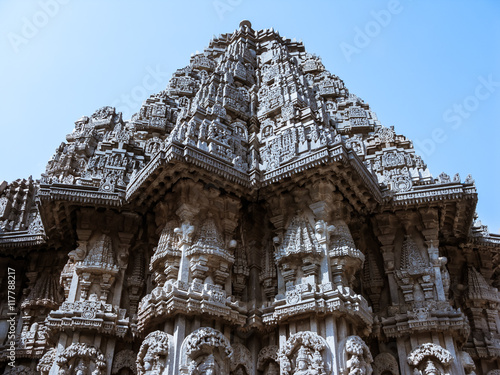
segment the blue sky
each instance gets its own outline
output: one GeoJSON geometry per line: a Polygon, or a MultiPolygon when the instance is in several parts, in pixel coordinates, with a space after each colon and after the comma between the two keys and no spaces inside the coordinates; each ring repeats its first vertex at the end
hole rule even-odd
{"type": "Polygon", "coordinates": [[[412,139],[435,177],[443,171],[452,176],[458,172],[464,180],[470,172],[475,180],[479,195],[478,211],[481,221],[497,234],[500,228],[499,164],[500,158],[500,2],[493,0],[462,1],[458,0],[440,1],[312,1],[200,0],[196,1],[42,0],[0,0],[0,180],[10,180],[31,175],[37,179],[56,148],[73,129],[74,121],[105,105],[117,106],[127,120],[148,96],[165,88],[172,73],[188,64],[190,55],[205,48],[212,36],[233,31],[242,19],[249,19],[255,29],[274,28],[284,36],[303,40],[307,50],[320,56],[328,70],[342,78],[348,88],[369,103],[383,124],[412,139]]]}

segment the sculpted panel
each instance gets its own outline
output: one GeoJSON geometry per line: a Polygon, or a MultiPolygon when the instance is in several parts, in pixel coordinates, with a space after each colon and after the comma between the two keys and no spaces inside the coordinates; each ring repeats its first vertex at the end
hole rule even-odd
{"type": "Polygon", "coordinates": [[[407,360],[409,365],[414,368],[414,373],[417,375],[449,375],[447,369],[453,360],[451,353],[447,350],[438,345],[431,343],[425,343],[416,348],[408,355],[407,360]]]}
{"type": "Polygon", "coordinates": [[[261,349],[258,355],[257,368],[258,370],[263,372],[264,375],[278,375],[280,372],[278,361],[278,355],[279,347],[275,345],[270,345],[272,346],[267,346],[261,349]]]}
{"type": "Polygon", "coordinates": [[[375,357],[373,365],[373,375],[399,375],[399,368],[398,363],[396,359],[392,354],[388,353],[381,353],[375,357]]]}
{"type": "Polygon", "coordinates": [[[233,352],[231,359],[231,374],[245,375],[249,375],[254,374],[254,367],[252,358],[250,350],[240,343],[232,344],[233,352]]]}
{"type": "Polygon", "coordinates": [[[130,369],[133,374],[137,374],[137,366],[135,360],[136,354],[131,350],[123,350],[119,352],[114,356],[113,364],[111,372],[112,374],[116,374],[120,372],[124,368],[130,369]]]}
{"type": "Polygon", "coordinates": [[[331,372],[331,364],[330,360],[331,354],[328,345],[324,339],[315,333],[306,331],[297,333],[293,335],[287,340],[286,344],[279,352],[278,357],[281,369],[281,375],[329,375],[331,372]]]}
{"type": "Polygon", "coordinates": [[[104,356],[100,350],[87,344],[78,343],[76,344],[72,344],[56,357],[56,362],[59,367],[59,375],[67,375],[71,374],[80,375],[85,375],[90,373],[93,375],[104,375],[106,372],[106,365],[104,356]]]}
{"type": "Polygon", "coordinates": [[[344,375],[371,375],[373,371],[371,363],[373,362],[373,358],[369,349],[365,342],[358,336],[349,336],[340,345],[339,360],[341,372],[344,375]]]}
{"type": "Polygon", "coordinates": [[[228,339],[220,332],[212,328],[207,327],[203,327],[190,334],[184,341],[181,347],[181,354],[180,373],[191,375],[213,375],[217,374],[224,375],[229,375],[231,364],[230,359],[233,354],[233,350],[228,339]]]}
{"type": "Polygon", "coordinates": [[[169,340],[167,333],[160,331],[155,331],[146,336],[139,350],[136,361],[137,365],[137,371],[139,375],[150,374],[159,375],[166,365],[166,359],[168,355],[169,340]]]}

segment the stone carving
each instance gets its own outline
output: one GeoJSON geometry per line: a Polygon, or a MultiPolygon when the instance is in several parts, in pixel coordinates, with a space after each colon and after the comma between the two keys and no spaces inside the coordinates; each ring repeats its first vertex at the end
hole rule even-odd
{"type": "Polygon", "coordinates": [[[471,375],[475,375],[474,369],[475,371],[476,367],[476,366],[473,360],[469,354],[468,352],[462,351],[461,354],[461,363],[464,369],[466,374],[471,375]]]}
{"type": "Polygon", "coordinates": [[[345,339],[343,346],[341,345],[339,354],[340,360],[341,373],[347,375],[363,374],[370,375],[372,374],[372,366],[373,358],[367,345],[359,336],[350,336],[345,339]]]}
{"type": "Polygon", "coordinates": [[[104,375],[106,371],[106,364],[103,355],[100,350],[92,346],[85,344],[80,343],[76,344],[72,344],[65,349],[62,353],[58,354],[55,360],[61,371],[65,373],[85,374],[90,372],[94,375],[104,375]]]}
{"type": "Polygon", "coordinates": [[[206,282],[210,283],[210,275],[213,271],[214,281],[217,284],[223,284],[228,276],[230,267],[234,262],[234,257],[232,253],[226,249],[219,231],[213,218],[210,217],[205,220],[201,226],[197,236],[187,253],[190,259],[190,269],[195,280],[202,283],[206,282]]]}
{"type": "Polygon", "coordinates": [[[37,371],[38,371],[43,375],[47,375],[53,365],[56,358],[57,352],[56,348],[52,348],[47,351],[42,357],[38,363],[37,367],[37,371]]]}
{"type": "Polygon", "coordinates": [[[450,352],[438,345],[431,343],[427,343],[421,345],[413,350],[408,356],[407,360],[409,365],[415,368],[416,373],[424,375],[425,374],[444,374],[445,369],[450,365],[453,359],[450,352]]]}
{"type": "Polygon", "coordinates": [[[500,295],[497,289],[490,286],[486,281],[483,275],[480,274],[474,267],[470,267],[468,271],[468,299],[471,300],[486,301],[490,301],[496,303],[500,303],[500,295]]]}
{"type": "Polygon", "coordinates": [[[129,121],[113,107],[105,106],[79,119],[55,152],[40,180],[30,178],[0,183],[0,279],[2,283],[0,311],[0,361],[7,362],[13,351],[18,361],[15,372],[56,372],[74,374],[100,373],[225,374],[332,374],[370,374],[388,375],[408,371],[407,355],[414,374],[462,373],[484,375],[500,357],[499,308],[500,238],[474,217],[477,193],[473,178],[443,173],[434,178],[408,138],[381,124],[371,106],[346,88],[341,78],[327,71],[320,58],[307,52],[302,42],[285,38],[273,29],[255,30],[244,20],[235,32],[214,37],[205,50],[192,56],[187,66],[175,71],[166,89],[147,97],[129,121]],[[431,341],[453,349],[460,361],[450,361],[443,348],[427,347],[431,341]],[[379,354],[372,363],[370,352],[379,354]]]}
{"type": "Polygon", "coordinates": [[[405,301],[410,302],[414,301],[418,302],[427,299],[432,299],[434,296],[433,283],[432,285],[433,275],[433,271],[428,262],[423,257],[413,239],[407,235],[404,240],[402,245],[400,269],[396,271],[400,286],[404,295],[405,301]]]}
{"type": "Polygon", "coordinates": [[[409,274],[407,275],[416,276],[424,274],[428,271],[428,264],[424,260],[421,255],[416,244],[410,236],[406,236],[402,246],[401,259],[401,269],[406,271],[409,274]]]}
{"type": "Polygon", "coordinates": [[[261,349],[258,355],[257,368],[258,370],[263,372],[266,375],[279,375],[278,355],[279,347],[275,345],[271,345],[261,349]]]}
{"type": "Polygon", "coordinates": [[[155,331],[146,336],[138,352],[136,361],[137,367],[137,371],[139,375],[148,374],[161,374],[166,364],[166,358],[168,354],[169,340],[167,334],[161,331],[155,331]]]}
{"type": "Polygon", "coordinates": [[[0,194],[0,232],[21,231],[27,230],[31,234],[39,234],[43,236],[45,233],[43,227],[40,226],[40,217],[33,198],[37,188],[37,183],[30,178],[26,179],[19,179],[9,184],[5,182],[1,185],[0,194]]]}
{"type": "Polygon", "coordinates": [[[55,276],[50,270],[45,271],[37,279],[34,286],[31,289],[29,294],[22,303],[21,307],[24,309],[39,306],[49,307],[53,309],[57,308],[62,303],[63,299],[61,293],[61,289],[57,279],[56,280],[55,276]]]}
{"type": "Polygon", "coordinates": [[[137,374],[137,366],[135,360],[135,353],[131,350],[122,350],[115,355],[111,372],[113,374],[118,374],[121,369],[126,368],[130,369],[133,374],[137,374]]]}
{"type": "Polygon", "coordinates": [[[328,362],[324,359],[328,354],[328,345],[323,338],[312,332],[300,332],[291,336],[287,341],[285,346],[280,349],[278,356],[282,375],[308,375],[317,374],[326,375],[331,373],[328,362]]]}
{"type": "Polygon", "coordinates": [[[297,215],[292,220],[284,237],[283,242],[278,249],[276,255],[276,260],[279,262],[286,259],[291,256],[298,255],[303,256],[307,254],[315,255],[321,252],[320,247],[315,235],[314,230],[305,217],[297,215]]]}
{"type": "Polygon", "coordinates": [[[169,221],[162,230],[159,242],[154,254],[150,262],[150,270],[156,272],[156,281],[159,286],[163,286],[165,277],[167,281],[177,279],[181,254],[175,229],[179,226],[176,221],[169,221]]]}
{"type": "Polygon", "coordinates": [[[355,273],[362,268],[365,258],[364,254],[359,250],[357,249],[347,224],[342,220],[338,220],[334,222],[334,227],[330,235],[329,251],[330,265],[332,272],[332,280],[336,283],[348,286],[352,285],[352,281],[355,273]]]}
{"type": "Polygon", "coordinates": [[[7,368],[4,374],[13,375],[35,375],[36,373],[35,371],[28,367],[23,365],[17,365],[19,366],[11,367],[7,368]]]}
{"type": "Polygon", "coordinates": [[[381,353],[375,357],[373,364],[373,375],[399,375],[399,368],[398,363],[396,359],[392,354],[388,353],[381,353]]]}
{"type": "Polygon", "coordinates": [[[254,369],[252,357],[250,351],[246,347],[241,344],[232,344],[233,353],[231,359],[231,372],[234,374],[244,374],[249,375],[254,373],[254,369]]]}
{"type": "Polygon", "coordinates": [[[218,331],[211,328],[205,327],[195,331],[184,340],[181,350],[181,362],[180,373],[192,375],[215,374],[229,374],[230,366],[230,359],[234,353],[228,339],[218,331]]]}

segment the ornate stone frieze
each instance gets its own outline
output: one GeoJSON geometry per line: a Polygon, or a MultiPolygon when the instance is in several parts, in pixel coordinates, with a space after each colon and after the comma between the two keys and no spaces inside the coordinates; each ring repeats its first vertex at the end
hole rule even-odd
{"type": "Polygon", "coordinates": [[[327,343],[323,338],[312,332],[300,332],[291,336],[287,341],[284,347],[281,348],[278,355],[282,375],[308,375],[314,373],[322,375],[327,375],[331,374],[331,363],[328,361],[331,356],[330,350],[327,343]]]}
{"type": "Polygon", "coordinates": [[[407,360],[409,365],[414,369],[414,373],[423,375],[428,374],[448,374],[447,370],[451,363],[454,360],[450,352],[438,345],[431,343],[427,343],[421,345],[413,350],[408,356],[407,360]]]}
{"type": "Polygon", "coordinates": [[[122,337],[126,334],[129,328],[129,319],[126,315],[126,309],[120,309],[110,304],[98,300],[95,294],[90,296],[90,299],[76,302],[64,302],[59,309],[51,312],[47,318],[47,326],[52,329],[63,330],[68,329],[91,330],[95,330],[99,333],[116,335],[122,337]]]}
{"type": "Polygon", "coordinates": [[[185,314],[189,314],[193,313],[222,318],[227,321],[239,325],[243,325],[245,321],[245,313],[247,309],[228,295],[220,286],[211,284],[205,284],[195,281],[188,283],[181,281],[176,281],[175,283],[169,284],[162,288],[156,288],[149,294],[144,297],[139,304],[138,315],[140,328],[149,325],[150,321],[159,316],[173,316],[180,313],[185,314]],[[183,300],[189,297],[190,303],[186,304],[183,300]]]}
{"type": "Polygon", "coordinates": [[[373,375],[384,375],[382,374],[391,375],[399,375],[399,367],[398,363],[396,359],[392,354],[388,353],[381,353],[375,357],[373,364],[373,375]]]}
{"type": "Polygon", "coordinates": [[[233,350],[228,339],[223,334],[216,330],[211,328],[205,327],[197,330],[190,334],[184,341],[181,348],[181,356],[180,373],[192,375],[205,374],[229,374],[231,364],[230,359],[233,354],[233,350]]]}
{"type": "Polygon", "coordinates": [[[148,334],[142,343],[138,353],[136,362],[137,366],[137,372],[139,375],[150,374],[161,374],[166,365],[169,346],[169,339],[167,333],[160,331],[155,331],[148,334]]]}
{"type": "Polygon", "coordinates": [[[47,375],[49,372],[55,361],[57,354],[57,349],[53,348],[47,351],[42,357],[38,363],[37,367],[37,371],[38,371],[43,375],[47,375]]]}
{"type": "Polygon", "coordinates": [[[231,356],[231,372],[234,374],[245,374],[249,375],[255,373],[252,356],[251,355],[250,350],[243,345],[238,343],[232,345],[233,353],[231,356]]]}
{"type": "Polygon", "coordinates": [[[271,345],[263,348],[259,351],[257,365],[257,369],[267,375],[279,375],[279,370],[278,357],[279,347],[275,345],[271,345]]]}
{"type": "Polygon", "coordinates": [[[340,347],[340,353],[339,351],[340,361],[339,359],[341,373],[346,375],[363,374],[371,375],[373,358],[369,349],[365,342],[358,336],[348,336],[340,347]]]}
{"type": "Polygon", "coordinates": [[[105,359],[100,350],[87,344],[77,343],[69,346],[61,353],[56,356],[55,361],[59,368],[59,371],[65,373],[79,373],[81,374],[90,373],[94,375],[104,375],[106,372],[106,364],[105,359]]]}
{"type": "Polygon", "coordinates": [[[126,349],[127,350],[122,350],[115,355],[113,360],[113,364],[111,374],[116,374],[120,372],[124,368],[129,369],[133,374],[137,374],[137,366],[135,360],[135,355],[134,351],[126,349]]]}

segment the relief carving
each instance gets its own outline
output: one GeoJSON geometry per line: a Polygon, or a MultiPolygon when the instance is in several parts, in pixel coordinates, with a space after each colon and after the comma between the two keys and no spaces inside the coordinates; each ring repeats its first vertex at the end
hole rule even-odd
{"type": "Polygon", "coordinates": [[[331,371],[330,363],[328,362],[329,354],[329,346],[323,338],[312,332],[300,332],[291,336],[287,341],[285,346],[279,350],[278,358],[281,369],[281,375],[311,375],[315,374],[322,375],[329,375],[331,371]]]}

